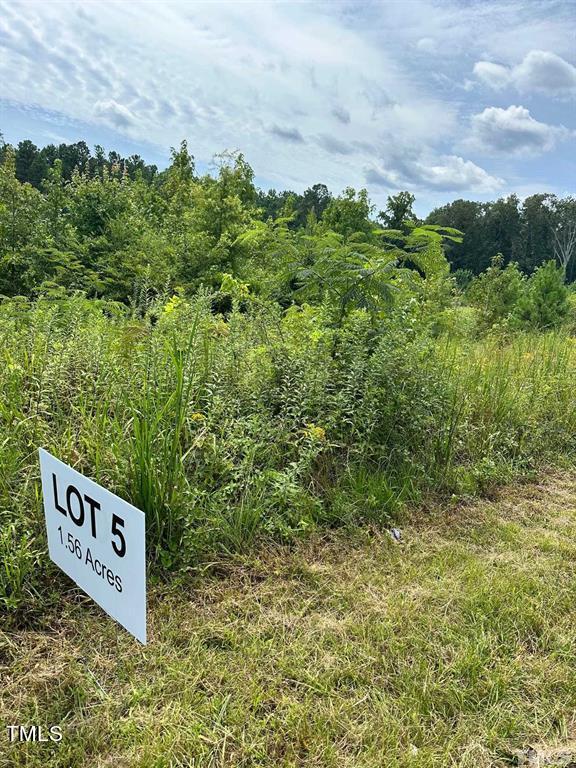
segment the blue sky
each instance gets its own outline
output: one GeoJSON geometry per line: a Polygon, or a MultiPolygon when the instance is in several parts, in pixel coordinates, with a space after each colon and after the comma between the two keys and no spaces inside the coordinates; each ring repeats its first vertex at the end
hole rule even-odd
{"type": "Polygon", "coordinates": [[[418,213],[458,197],[485,200],[515,192],[522,197],[541,191],[573,195],[576,161],[576,3],[534,0],[465,2],[410,0],[399,2],[175,2],[111,0],[0,2],[0,130],[12,144],[29,137],[39,145],[83,139],[125,153],[139,152],[147,161],[165,166],[171,146],[186,138],[201,170],[208,167],[212,155],[224,149],[240,149],[254,168],[259,185],[300,190],[321,181],[337,192],[346,186],[367,187],[375,204],[382,207],[388,194],[407,188],[416,195],[418,213]]]}

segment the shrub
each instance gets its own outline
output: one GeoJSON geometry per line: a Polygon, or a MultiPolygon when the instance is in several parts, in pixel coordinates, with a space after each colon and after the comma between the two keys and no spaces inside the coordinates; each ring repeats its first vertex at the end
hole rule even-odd
{"type": "Polygon", "coordinates": [[[438,314],[432,329],[435,336],[445,334],[453,338],[466,339],[472,339],[476,337],[480,322],[479,315],[479,311],[476,307],[464,306],[448,307],[438,314]]]}
{"type": "Polygon", "coordinates": [[[516,263],[512,263],[504,267],[502,254],[498,254],[493,259],[490,267],[470,283],[467,292],[467,297],[470,304],[478,309],[481,329],[488,329],[496,323],[505,319],[512,314],[525,289],[525,280],[516,263]]]}
{"type": "Polygon", "coordinates": [[[576,292],[573,288],[569,293],[567,298],[568,304],[568,310],[566,320],[566,327],[568,331],[572,334],[576,334],[576,292]]]}

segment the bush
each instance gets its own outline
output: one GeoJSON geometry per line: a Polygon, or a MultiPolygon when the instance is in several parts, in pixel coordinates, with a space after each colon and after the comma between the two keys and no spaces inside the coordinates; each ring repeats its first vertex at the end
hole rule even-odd
{"type": "Polygon", "coordinates": [[[572,335],[576,335],[576,291],[572,288],[569,293],[567,298],[568,304],[568,310],[566,320],[566,328],[572,335]]]}
{"type": "Polygon", "coordinates": [[[525,289],[525,280],[516,263],[512,263],[504,267],[502,253],[493,258],[490,267],[470,283],[467,292],[467,299],[472,306],[476,307],[479,313],[479,320],[481,329],[485,330],[490,328],[495,324],[511,316],[525,289]]]}

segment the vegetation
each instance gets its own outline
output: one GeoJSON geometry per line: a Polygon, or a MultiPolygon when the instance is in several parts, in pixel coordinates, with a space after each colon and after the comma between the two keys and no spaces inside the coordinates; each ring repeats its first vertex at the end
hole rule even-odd
{"type": "MultiPolygon", "coordinates": [[[[225,152],[215,158],[212,173],[199,176],[185,142],[172,153],[172,164],[162,173],[136,156],[126,158],[97,146],[93,155],[84,142],[39,148],[27,139],[14,148],[0,142],[0,294],[28,296],[50,291],[75,289],[125,302],[133,296],[134,284],[146,277],[148,287],[157,292],[178,287],[194,292],[201,283],[217,288],[223,271],[242,277],[257,290],[255,267],[260,266],[279,292],[282,277],[289,279],[291,257],[307,262],[312,259],[319,234],[331,232],[381,245],[380,227],[406,234],[407,227],[421,225],[462,231],[463,237],[445,242],[445,254],[460,285],[488,269],[495,254],[501,253],[503,266],[516,262],[525,275],[548,261],[556,261],[571,282],[576,276],[576,200],[547,194],[532,195],[522,203],[514,196],[487,204],[460,200],[432,211],[423,223],[413,213],[414,196],[405,191],[390,197],[385,211],[375,211],[365,190],[347,189],[336,198],[324,184],[315,184],[303,193],[256,190],[252,170],[240,153],[225,152]],[[267,241],[267,254],[260,249],[247,265],[243,248],[247,241],[267,241]]],[[[288,304],[295,300],[291,292],[284,291],[283,300],[288,304]]]]}
{"type": "Polygon", "coordinates": [[[514,195],[489,203],[458,200],[432,211],[427,218],[427,222],[459,229],[465,233],[462,243],[454,245],[449,256],[453,268],[477,275],[488,267],[493,256],[497,253],[502,253],[504,265],[516,261],[524,273],[532,273],[539,265],[555,259],[566,271],[570,281],[576,280],[576,201],[573,197],[559,198],[552,194],[533,194],[522,202],[514,195]]]}
{"type": "Polygon", "coordinates": [[[246,551],[258,539],[290,540],[315,528],[368,521],[389,523],[404,503],[430,493],[472,494],[552,457],[573,455],[576,419],[575,352],[570,333],[576,321],[564,264],[544,263],[529,277],[499,254],[488,269],[462,289],[452,276],[444,253],[463,242],[459,229],[419,222],[412,212],[413,196],[406,192],[390,198],[378,225],[366,192],[349,188],[336,198],[318,185],[301,196],[310,206],[300,227],[301,202],[289,195],[275,217],[263,218],[251,169],[240,153],[225,153],[216,158],[216,174],[199,177],[184,142],[167,170],[150,181],[116,163],[64,173],[62,159],[57,157],[38,190],[17,179],[14,149],[5,146],[0,176],[0,281],[5,297],[0,307],[2,356],[0,415],[4,437],[0,444],[1,556],[0,603],[14,619],[44,593],[48,567],[39,554],[44,550],[35,453],[40,444],[138,506],[146,513],[149,561],[160,569],[197,568],[216,555],[246,551]]]}
{"type": "MultiPolygon", "coordinates": [[[[460,530],[472,507],[464,505],[427,551],[422,533],[414,547],[382,550],[382,530],[430,500],[461,502],[546,466],[573,463],[576,447],[576,297],[571,283],[574,200],[498,201],[475,212],[459,200],[420,222],[408,191],[390,197],[385,211],[375,212],[366,191],[348,188],[336,197],[319,184],[300,195],[255,189],[252,170],[241,153],[222,153],[210,174],[199,176],[184,142],[163,173],[115,156],[65,167],[63,147],[35,179],[22,180],[22,148],[3,147],[0,183],[0,609],[11,634],[48,627],[69,583],[46,559],[36,450],[41,446],[137,506],[146,513],[148,560],[156,601],[151,618],[158,645],[150,656],[108,663],[91,655],[87,668],[75,665],[48,707],[42,686],[19,698],[19,674],[10,681],[10,710],[25,716],[41,707],[57,719],[70,716],[85,737],[44,764],[93,764],[96,756],[116,764],[169,766],[189,753],[211,765],[374,765],[374,756],[387,752],[390,765],[493,765],[509,744],[534,733],[565,735],[575,691],[561,677],[572,657],[573,551],[560,513],[549,536],[537,521],[499,518],[460,530]],[[174,585],[200,584],[209,601],[211,578],[228,569],[246,578],[266,569],[264,581],[291,616],[290,647],[280,652],[287,622],[254,618],[253,594],[232,596],[202,635],[181,598],[167,598],[174,585]],[[359,561],[343,562],[323,578],[293,555],[328,530],[345,527],[353,539],[367,537],[359,561]],[[185,684],[187,698],[165,713],[166,742],[159,733],[155,706],[185,684]],[[385,615],[352,587],[337,587],[344,575],[387,597],[385,615]],[[323,632],[314,623],[293,629],[317,599],[323,632]],[[208,694],[191,679],[199,664],[210,670],[208,694]],[[95,733],[86,736],[83,706],[97,709],[95,733]],[[519,239],[513,240],[501,222],[516,209],[519,239]],[[134,747],[135,712],[145,720],[145,739],[134,747]],[[277,546],[285,586],[272,585],[277,546]],[[472,235],[477,259],[463,260],[472,235]],[[484,239],[482,225],[501,233],[484,239]],[[530,260],[518,247],[530,241],[530,260]],[[174,737],[186,714],[181,740],[174,737]]],[[[80,620],[70,599],[65,610],[94,637],[106,638],[97,611],[80,620]]]]}
{"type": "Polygon", "coordinates": [[[8,723],[62,724],[61,743],[7,743],[1,768],[80,768],[98,765],[137,768],[189,766],[227,768],[283,768],[305,766],[324,768],[446,768],[510,768],[531,744],[545,766],[565,768],[576,755],[575,720],[576,480],[573,472],[551,473],[543,484],[511,487],[487,501],[422,510],[403,522],[403,540],[398,544],[376,530],[338,536],[327,542],[313,536],[293,549],[267,549],[241,562],[219,561],[220,578],[203,577],[192,586],[153,586],[149,601],[150,645],[141,650],[88,600],[69,589],[67,600],[48,610],[35,630],[0,633],[0,719],[8,723]]]}

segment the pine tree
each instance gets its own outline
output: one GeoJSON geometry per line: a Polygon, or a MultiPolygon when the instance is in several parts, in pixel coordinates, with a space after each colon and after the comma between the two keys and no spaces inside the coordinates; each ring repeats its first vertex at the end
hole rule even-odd
{"type": "Polygon", "coordinates": [[[531,328],[544,330],[558,327],[566,317],[569,311],[569,291],[564,282],[564,272],[553,261],[549,261],[539,267],[530,279],[528,290],[519,302],[517,310],[517,317],[523,325],[531,328]]]}

